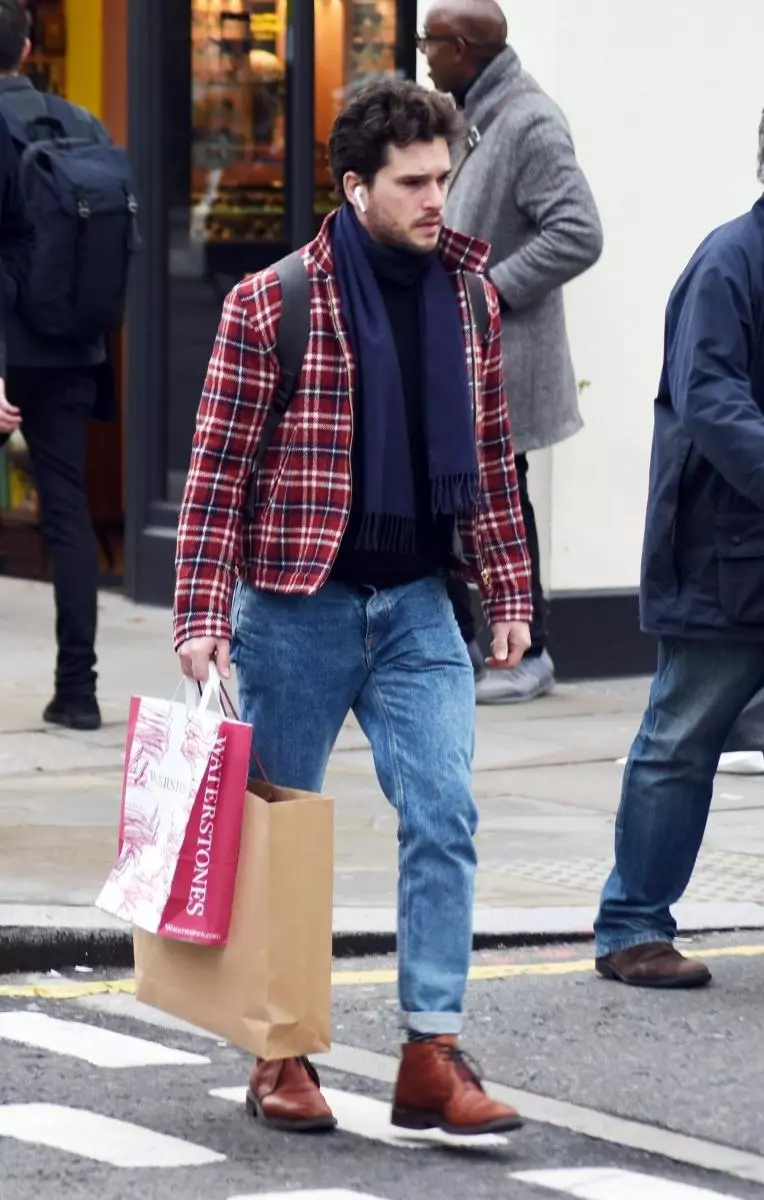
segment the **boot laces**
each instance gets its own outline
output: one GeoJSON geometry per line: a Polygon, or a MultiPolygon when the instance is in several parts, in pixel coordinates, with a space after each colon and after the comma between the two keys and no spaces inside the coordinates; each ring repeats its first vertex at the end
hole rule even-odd
{"type": "Polygon", "coordinates": [[[302,1056],[299,1060],[307,1072],[313,1083],[320,1089],[320,1081],[318,1073],[314,1066],[306,1056],[302,1056]]]}
{"type": "Polygon", "coordinates": [[[454,1063],[458,1074],[461,1079],[474,1085],[482,1091],[483,1089],[481,1080],[483,1073],[482,1069],[477,1060],[468,1053],[457,1046],[445,1047],[447,1057],[454,1063]]]}

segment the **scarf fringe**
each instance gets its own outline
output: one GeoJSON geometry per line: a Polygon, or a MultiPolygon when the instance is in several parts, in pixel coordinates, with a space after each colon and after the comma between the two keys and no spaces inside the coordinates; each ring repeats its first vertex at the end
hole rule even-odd
{"type": "Polygon", "coordinates": [[[411,518],[386,514],[365,514],[362,519],[356,544],[357,549],[370,552],[385,552],[411,555],[415,553],[416,545],[416,521],[411,518]]]}
{"type": "Polygon", "coordinates": [[[432,510],[434,514],[452,515],[477,509],[480,502],[480,493],[479,476],[462,473],[442,476],[431,481],[432,510]]]}

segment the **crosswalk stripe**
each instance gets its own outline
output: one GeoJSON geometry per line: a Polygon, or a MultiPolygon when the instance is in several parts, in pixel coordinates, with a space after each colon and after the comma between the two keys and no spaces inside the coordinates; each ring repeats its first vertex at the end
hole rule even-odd
{"type": "Polygon", "coordinates": [[[0,1106],[0,1136],[31,1144],[64,1151],[90,1160],[122,1168],[175,1168],[206,1165],[225,1161],[225,1156],[189,1142],[85,1110],[56,1105],[29,1104],[0,1106]]]}
{"type": "MultiPolygon", "coordinates": [[[[693,1167],[722,1173],[743,1181],[764,1183],[764,1156],[719,1143],[712,1142],[553,1098],[488,1081],[485,1088],[492,1097],[517,1109],[528,1120],[582,1134],[613,1145],[642,1151],[693,1167]]],[[[390,1056],[335,1043],[329,1053],[313,1056],[313,1062],[335,1071],[387,1083],[394,1083],[398,1070],[398,1060],[390,1056]]]]}
{"type": "Polygon", "coordinates": [[[260,1193],[243,1196],[233,1197],[230,1200],[382,1200],[382,1198],[365,1193],[352,1192],[344,1189],[330,1189],[326,1190],[313,1190],[284,1193],[260,1193]]]}
{"type": "MultiPolygon", "coordinates": [[[[323,1095],[331,1108],[341,1130],[366,1139],[394,1146],[418,1150],[426,1149],[429,1144],[447,1145],[451,1147],[480,1148],[504,1146],[508,1145],[506,1137],[496,1135],[485,1135],[462,1137],[448,1134],[440,1130],[431,1130],[416,1132],[398,1129],[391,1124],[389,1104],[372,1098],[336,1089],[322,1088],[323,1095]]],[[[246,1098],[246,1087],[213,1089],[209,1094],[218,1099],[243,1105],[246,1098]]]]}
{"type": "Polygon", "coordinates": [[[173,1049],[145,1039],[130,1036],[85,1023],[54,1018],[41,1013],[20,1011],[0,1013],[0,1039],[46,1050],[56,1054],[77,1058],[98,1067],[109,1068],[125,1068],[168,1065],[200,1065],[209,1063],[209,1059],[199,1055],[173,1049]]]}
{"type": "Polygon", "coordinates": [[[674,1181],[663,1180],[654,1176],[613,1169],[578,1169],[574,1170],[552,1170],[512,1174],[513,1179],[574,1197],[578,1200],[644,1200],[648,1196],[653,1200],[725,1200],[725,1195],[674,1181]]]}

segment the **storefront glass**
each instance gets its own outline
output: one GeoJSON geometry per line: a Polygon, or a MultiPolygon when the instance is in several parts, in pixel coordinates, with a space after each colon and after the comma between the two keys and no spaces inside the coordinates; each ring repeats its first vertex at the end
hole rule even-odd
{"type": "MultiPolygon", "coordinates": [[[[224,295],[240,277],[269,265],[289,251],[289,169],[287,31],[287,0],[190,0],[163,0],[172,11],[166,48],[165,93],[169,235],[168,500],[178,502],[184,484],[196,410],[224,295]]],[[[403,18],[410,13],[412,43],[416,8],[409,0],[315,0],[315,141],[314,164],[316,229],[336,201],[326,163],[328,133],[348,87],[372,75],[396,70],[403,18]]]]}

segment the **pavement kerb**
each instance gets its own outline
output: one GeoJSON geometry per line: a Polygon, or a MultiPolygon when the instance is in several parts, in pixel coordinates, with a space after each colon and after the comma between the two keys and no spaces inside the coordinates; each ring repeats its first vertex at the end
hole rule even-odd
{"type": "MultiPolygon", "coordinates": [[[[30,909],[30,921],[4,919],[0,905],[0,975],[66,970],[78,966],[133,969],[132,933],[128,927],[107,918],[99,925],[91,909],[82,909],[75,920],[55,922],[47,911],[44,919],[34,920],[35,909],[30,909]]],[[[526,948],[592,942],[592,911],[588,909],[560,909],[478,910],[473,941],[474,950],[526,948]]],[[[394,910],[344,909],[336,911],[332,950],[336,959],[360,958],[395,953],[396,947],[394,910]]],[[[761,906],[689,906],[679,923],[682,936],[764,930],[761,906]]]]}
{"type": "MultiPolygon", "coordinates": [[[[116,931],[112,929],[91,929],[28,927],[17,928],[8,927],[0,929],[0,975],[63,970],[77,966],[87,966],[94,969],[105,968],[132,969],[134,965],[132,935],[129,931],[116,931]]],[[[333,954],[336,959],[364,958],[394,953],[396,949],[396,934],[383,931],[343,932],[333,934],[333,954]]],[[[475,934],[473,941],[474,950],[527,947],[588,942],[592,937],[591,933],[553,933],[545,934],[475,934]]]]}

